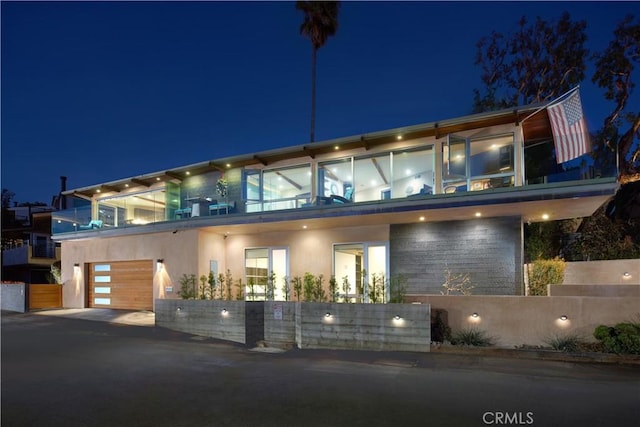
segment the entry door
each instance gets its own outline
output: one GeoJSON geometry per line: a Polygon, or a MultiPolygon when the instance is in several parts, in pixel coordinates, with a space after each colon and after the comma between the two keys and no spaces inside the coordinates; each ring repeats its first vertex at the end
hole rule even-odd
{"type": "Polygon", "coordinates": [[[139,310],[153,310],[153,260],[139,260],[137,261],[128,261],[93,263],[89,265],[88,307],[103,308],[139,310]]]}

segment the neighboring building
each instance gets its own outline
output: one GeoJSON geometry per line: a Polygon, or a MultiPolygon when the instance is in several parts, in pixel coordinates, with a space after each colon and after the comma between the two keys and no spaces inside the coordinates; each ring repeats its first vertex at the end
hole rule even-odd
{"type": "Polygon", "coordinates": [[[42,284],[50,283],[51,277],[51,265],[60,260],[60,245],[51,240],[51,233],[52,229],[51,220],[53,208],[49,206],[26,206],[22,207],[3,208],[2,235],[2,281],[9,281],[42,284]]]}
{"type": "Polygon", "coordinates": [[[368,302],[368,287],[374,275],[385,280],[401,275],[407,279],[407,295],[440,294],[446,268],[453,273],[469,273],[476,295],[523,295],[523,223],[588,216],[616,193],[615,171],[604,171],[588,165],[587,157],[558,165],[554,156],[554,144],[547,112],[534,106],[483,114],[215,160],[63,192],[84,201],[85,206],[54,213],[53,238],[61,243],[65,307],[99,307],[153,309],[153,298],[176,298],[183,274],[230,273],[234,281],[257,283],[261,295],[271,273],[277,278],[275,299],[283,299],[282,280],[310,273],[324,276],[325,286],[332,275],[342,284],[345,277],[349,282],[348,299],[368,302]]]}

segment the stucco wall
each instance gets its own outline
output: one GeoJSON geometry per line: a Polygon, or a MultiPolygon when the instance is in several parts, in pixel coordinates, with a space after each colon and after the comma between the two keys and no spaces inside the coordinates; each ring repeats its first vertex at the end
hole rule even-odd
{"type": "Polygon", "coordinates": [[[499,347],[511,347],[525,344],[532,345],[545,345],[545,340],[554,336],[575,333],[590,341],[595,341],[593,334],[595,328],[601,324],[611,325],[636,318],[640,313],[640,298],[570,297],[481,296],[442,296],[428,295],[409,297],[410,301],[417,301],[431,305],[431,311],[446,309],[449,324],[453,332],[466,328],[473,328],[485,331],[487,335],[495,337],[499,347]],[[565,321],[560,320],[561,315],[565,315],[569,318],[565,321]],[[479,314],[477,318],[472,317],[473,312],[479,314]]]}
{"type": "Polygon", "coordinates": [[[640,285],[640,260],[636,259],[624,259],[620,260],[597,261],[569,262],[566,263],[563,284],[590,284],[607,285],[611,284],[616,285],[640,285]],[[630,275],[624,276],[625,271],[630,275]]]}
{"type": "Polygon", "coordinates": [[[560,285],[548,285],[548,296],[582,296],[605,297],[640,297],[640,286],[636,285],[581,285],[564,284],[560,285]]]}
{"type": "Polygon", "coordinates": [[[13,284],[0,284],[1,294],[0,292],[1,309],[4,310],[23,313],[26,311],[25,284],[20,284],[17,283],[13,284]]]}
{"type": "Polygon", "coordinates": [[[194,274],[199,273],[199,230],[181,230],[174,233],[170,232],[140,235],[123,236],[110,238],[96,238],[92,239],[62,242],[62,280],[65,285],[63,289],[63,307],[68,308],[81,308],[86,306],[86,263],[140,260],[149,259],[153,260],[164,259],[164,267],[161,271],[155,272],[153,278],[154,298],[169,298],[176,297],[180,287],[179,283],[180,277],[184,274],[194,274]],[[166,287],[173,287],[173,292],[167,292],[166,287]],[[81,266],[77,269],[73,269],[76,263],[81,266]]]}
{"type": "Polygon", "coordinates": [[[342,228],[327,230],[302,230],[298,232],[272,232],[248,235],[229,235],[227,239],[227,265],[235,279],[244,276],[244,248],[276,246],[289,248],[289,265],[290,277],[298,275],[303,276],[306,271],[316,275],[323,274],[327,282],[332,273],[333,243],[344,243],[374,241],[387,241],[389,236],[389,227],[385,225],[379,226],[370,226],[342,228]]]}
{"type": "Polygon", "coordinates": [[[454,274],[469,274],[470,280],[475,286],[472,292],[476,295],[519,295],[523,294],[522,273],[522,223],[519,217],[476,219],[465,221],[456,221],[391,225],[390,236],[390,263],[391,275],[403,274],[408,280],[407,294],[439,294],[443,290],[444,274],[446,267],[454,274]]]}

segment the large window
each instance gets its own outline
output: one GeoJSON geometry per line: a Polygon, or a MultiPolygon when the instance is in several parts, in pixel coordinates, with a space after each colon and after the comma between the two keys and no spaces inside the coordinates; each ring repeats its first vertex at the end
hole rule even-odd
{"type": "Polygon", "coordinates": [[[311,168],[309,164],[299,166],[267,170],[245,170],[245,199],[247,203],[247,212],[253,212],[299,208],[310,202],[311,196],[311,168]]]}
{"type": "Polygon", "coordinates": [[[281,301],[285,300],[285,294],[284,289],[285,281],[288,280],[288,248],[272,247],[270,248],[254,248],[245,250],[245,299],[250,301],[261,300],[277,300],[281,301]]]}
{"type": "Polygon", "coordinates": [[[338,286],[338,292],[339,300],[345,302],[375,302],[382,303],[388,300],[388,283],[387,277],[388,267],[387,256],[388,252],[386,243],[376,242],[367,242],[363,243],[341,244],[334,245],[334,273],[338,286]]]}
{"type": "Polygon", "coordinates": [[[445,193],[467,191],[473,191],[512,186],[514,185],[514,139],[512,134],[482,138],[469,139],[455,135],[449,135],[447,143],[443,146],[443,189],[445,193]]]}
{"type": "Polygon", "coordinates": [[[320,163],[318,167],[318,195],[326,200],[330,200],[333,196],[333,201],[346,202],[353,202],[353,166],[351,157],[330,162],[320,163]]]}
{"type": "Polygon", "coordinates": [[[400,151],[393,153],[392,162],[393,169],[391,187],[391,198],[397,198],[409,197],[418,195],[433,194],[434,178],[434,156],[432,147],[423,148],[400,151]]]}
{"type": "Polygon", "coordinates": [[[142,225],[155,222],[163,221],[167,219],[167,212],[174,211],[179,205],[179,201],[174,191],[168,191],[164,188],[120,196],[104,198],[97,201],[97,219],[101,222],[102,226],[109,227],[121,227],[129,225],[142,225]]]}

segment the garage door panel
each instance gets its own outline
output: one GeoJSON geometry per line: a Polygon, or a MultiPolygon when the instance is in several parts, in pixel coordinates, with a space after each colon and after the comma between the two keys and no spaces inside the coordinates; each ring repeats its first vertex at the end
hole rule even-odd
{"type": "Polygon", "coordinates": [[[88,303],[90,307],[139,310],[151,310],[153,306],[153,260],[138,260],[134,261],[102,262],[90,264],[88,303]]]}

